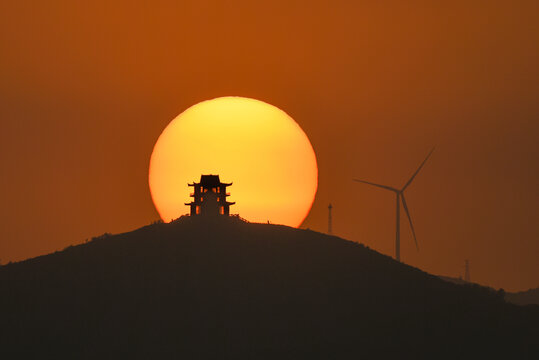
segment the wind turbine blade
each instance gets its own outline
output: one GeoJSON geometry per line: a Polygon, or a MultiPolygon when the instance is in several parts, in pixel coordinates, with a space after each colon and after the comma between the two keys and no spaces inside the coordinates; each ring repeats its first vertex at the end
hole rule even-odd
{"type": "Polygon", "coordinates": [[[353,181],[354,181],[371,185],[377,187],[381,188],[395,192],[398,192],[398,189],[397,189],[387,186],[366,181],[357,179],[353,179],[353,181]]]}
{"type": "Polygon", "coordinates": [[[401,193],[401,197],[403,206],[408,218],[412,232],[416,247],[419,252],[418,244],[414,228],[412,221],[407,205],[404,195],[404,194],[401,193]]]}
{"type": "Polygon", "coordinates": [[[419,172],[426,162],[431,155],[434,150],[434,148],[432,148],[425,159],[421,164],[414,174],[412,176],[404,186],[401,191],[403,191],[408,187],[419,172]]]}

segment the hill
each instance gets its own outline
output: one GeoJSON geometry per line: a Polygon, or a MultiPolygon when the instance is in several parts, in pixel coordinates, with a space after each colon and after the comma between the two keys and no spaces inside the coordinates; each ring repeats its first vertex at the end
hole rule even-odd
{"type": "Polygon", "coordinates": [[[461,278],[438,275],[439,278],[445,281],[451,282],[460,285],[467,285],[474,284],[466,281],[461,278]]]}
{"type": "MultiPolygon", "coordinates": [[[[533,305],[531,304],[539,305],[539,288],[534,289],[530,289],[525,291],[515,292],[505,292],[504,299],[508,302],[519,305],[533,305]]],[[[443,280],[457,284],[463,285],[468,284],[468,285],[473,284],[466,281],[461,278],[450,277],[446,276],[437,276],[443,280]]],[[[497,291],[493,288],[489,287],[493,291],[497,291]]]]}
{"type": "Polygon", "coordinates": [[[505,354],[523,358],[537,353],[539,334],[539,306],[522,307],[506,303],[502,294],[477,286],[464,286],[450,283],[412,267],[400,263],[356,243],[311,231],[266,224],[249,224],[233,218],[220,218],[213,221],[186,217],[169,224],[154,224],[129,233],[103,237],[48,255],[0,267],[0,316],[1,322],[0,357],[5,358],[101,359],[105,358],[266,359],[343,359],[364,357],[377,358],[467,358],[505,354]]]}
{"type": "Polygon", "coordinates": [[[507,301],[520,305],[525,305],[534,304],[539,305],[539,287],[534,289],[530,289],[526,291],[517,292],[513,293],[507,293],[505,297],[507,301]]]}

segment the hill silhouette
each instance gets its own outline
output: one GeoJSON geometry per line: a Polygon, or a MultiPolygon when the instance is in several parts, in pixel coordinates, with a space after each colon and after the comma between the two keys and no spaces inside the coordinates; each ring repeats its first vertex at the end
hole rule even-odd
{"type": "MultiPolygon", "coordinates": [[[[505,296],[504,299],[508,302],[519,305],[529,305],[534,304],[539,305],[539,288],[535,288],[524,291],[514,292],[505,292],[505,296]]],[[[443,280],[462,285],[472,285],[476,283],[466,281],[461,278],[452,277],[439,275],[437,276],[443,280]]],[[[493,291],[497,291],[493,288],[487,287],[493,291]]]]}
{"type": "Polygon", "coordinates": [[[539,288],[529,289],[529,290],[511,293],[507,293],[505,299],[510,302],[520,305],[524,305],[535,304],[539,305],[539,288]]]}
{"type": "Polygon", "coordinates": [[[105,359],[111,358],[260,359],[320,359],[379,358],[471,358],[505,354],[524,358],[537,353],[539,334],[539,307],[508,304],[503,299],[503,294],[478,286],[465,286],[449,283],[415,268],[397,262],[359,244],[319,233],[275,225],[246,223],[234,218],[202,219],[185,217],[169,224],[153,224],[128,233],[106,236],[48,255],[0,267],[0,357],[5,358],[105,359]]]}

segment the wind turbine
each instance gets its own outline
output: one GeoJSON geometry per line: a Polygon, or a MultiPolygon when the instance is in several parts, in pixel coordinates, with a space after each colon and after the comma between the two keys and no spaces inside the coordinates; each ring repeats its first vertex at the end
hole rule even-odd
{"type": "Polygon", "coordinates": [[[415,172],[402,188],[403,189],[399,189],[384,185],[374,183],[363,180],[357,179],[352,179],[355,181],[367,184],[387,190],[394,192],[396,195],[396,233],[395,256],[396,260],[400,262],[400,203],[402,199],[402,204],[408,218],[413,236],[416,247],[419,252],[418,245],[414,228],[408,208],[404,195],[404,192],[414,179],[426,162],[431,155],[435,148],[433,148],[415,172]]]}

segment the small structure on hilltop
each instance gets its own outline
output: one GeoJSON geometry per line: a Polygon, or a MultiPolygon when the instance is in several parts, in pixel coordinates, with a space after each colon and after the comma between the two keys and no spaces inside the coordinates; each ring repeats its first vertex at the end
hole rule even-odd
{"type": "Polygon", "coordinates": [[[230,205],[236,204],[233,202],[229,202],[225,199],[231,194],[226,193],[226,188],[232,185],[232,183],[222,183],[219,178],[219,175],[201,175],[200,182],[187,185],[194,187],[194,192],[189,195],[194,198],[192,202],[184,204],[190,207],[190,215],[193,216],[204,215],[202,216],[222,215],[229,216],[230,212],[229,211],[230,205]]]}

